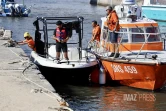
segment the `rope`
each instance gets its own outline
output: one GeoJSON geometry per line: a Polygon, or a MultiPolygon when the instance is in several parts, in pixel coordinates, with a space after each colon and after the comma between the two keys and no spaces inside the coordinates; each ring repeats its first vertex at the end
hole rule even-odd
{"type": "MultiPolygon", "coordinates": [[[[25,76],[24,74],[25,70],[34,65],[36,64],[32,64],[30,61],[30,65],[23,70],[22,75],[24,78],[25,79],[30,82],[43,89],[51,93],[52,95],[53,93],[53,96],[46,93],[47,92],[42,91],[44,94],[53,99],[56,99],[59,103],[61,106],[60,108],[67,109],[70,111],[74,111],[72,109],[68,108],[69,104],[62,98],[56,93],[56,94],[52,91],[36,83],[32,81],[26,77],[25,76]]],[[[23,58],[21,57],[16,53],[9,48],[8,47],[9,50],[21,59],[23,60],[23,58]]]]}

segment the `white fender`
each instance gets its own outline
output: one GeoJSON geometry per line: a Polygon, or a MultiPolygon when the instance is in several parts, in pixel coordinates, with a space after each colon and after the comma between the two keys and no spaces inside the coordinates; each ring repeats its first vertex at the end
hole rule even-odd
{"type": "Polygon", "coordinates": [[[99,74],[99,83],[100,85],[104,85],[106,82],[106,77],[105,70],[101,64],[99,74]]]}

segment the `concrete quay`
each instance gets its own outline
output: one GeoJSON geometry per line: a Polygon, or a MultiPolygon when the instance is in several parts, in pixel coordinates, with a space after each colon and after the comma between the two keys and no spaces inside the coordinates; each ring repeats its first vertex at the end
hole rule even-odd
{"type": "MultiPolygon", "coordinates": [[[[29,59],[24,52],[20,47],[7,47],[9,46],[5,44],[7,44],[9,40],[3,38],[4,33],[2,32],[2,28],[0,28],[0,82],[0,99],[1,101],[0,106],[0,110],[3,111],[64,111],[62,110],[69,111],[73,111],[69,107],[67,102],[57,93],[56,92],[46,79],[44,79],[44,78],[36,68],[35,64],[31,67],[27,68],[31,64],[29,60],[29,59]]],[[[5,36],[9,37],[11,33],[10,32],[12,31],[8,31],[5,36]]]]}

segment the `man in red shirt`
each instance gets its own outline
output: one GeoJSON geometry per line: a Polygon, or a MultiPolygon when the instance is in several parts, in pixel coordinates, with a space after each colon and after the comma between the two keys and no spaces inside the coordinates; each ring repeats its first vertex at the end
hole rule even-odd
{"type": "Polygon", "coordinates": [[[56,23],[57,27],[54,31],[53,35],[53,39],[56,40],[56,59],[59,60],[60,58],[61,49],[63,51],[65,59],[68,60],[69,58],[68,57],[67,42],[69,38],[68,35],[67,30],[61,25],[63,25],[62,21],[57,21],[56,23]]]}

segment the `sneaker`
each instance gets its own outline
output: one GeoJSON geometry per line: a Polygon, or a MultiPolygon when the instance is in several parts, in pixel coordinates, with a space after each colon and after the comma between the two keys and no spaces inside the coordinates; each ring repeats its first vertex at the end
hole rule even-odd
{"type": "Polygon", "coordinates": [[[58,61],[57,59],[57,64],[61,64],[59,59],[58,61]]]}
{"type": "Polygon", "coordinates": [[[70,62],[68,61],[70,60],[67,60],[67,64],[68,66],[70,62]]]}
{"type": "Polygon", "coordinates": [[[116,54],[114,53],[110,53],[112,54],[107,57],[112,57],[116,54]]]}

